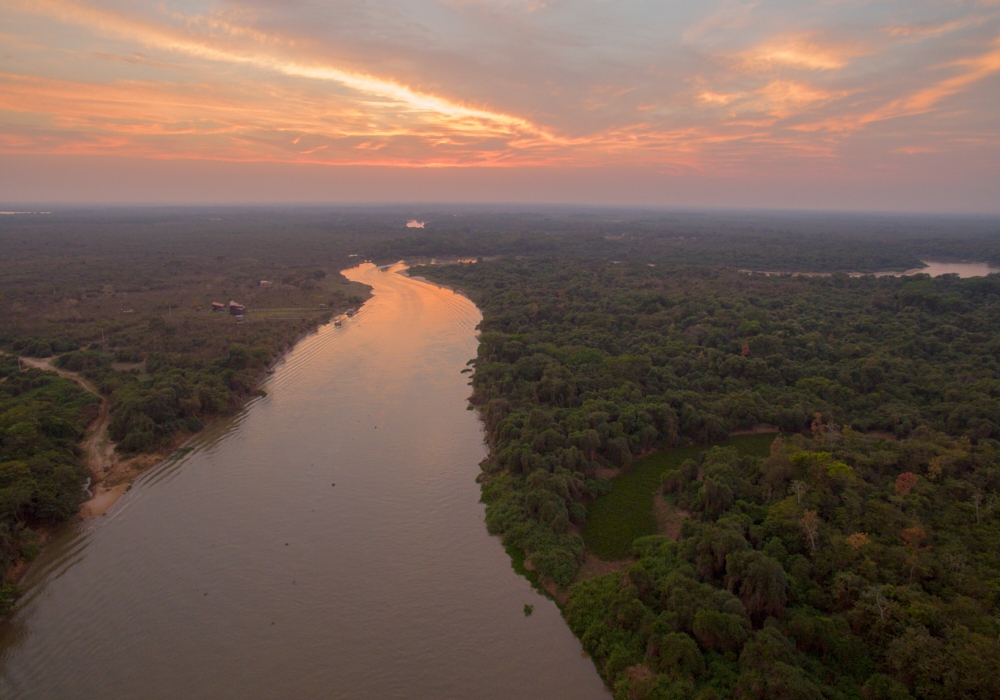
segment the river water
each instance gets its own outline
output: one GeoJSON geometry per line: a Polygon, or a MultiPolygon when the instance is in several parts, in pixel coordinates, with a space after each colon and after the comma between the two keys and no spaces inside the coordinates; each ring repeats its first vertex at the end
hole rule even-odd
{"type": "Polygon", "coordinates": [[[300,343],[263,386],[268,391],[235,417],[212,425],[192,443],[193,451],[172,458],[145,475],[107,515],[70,527],[45,549],[26,579],[27,591],[11,621],[0,630],[0,698],[158,699],[457,698],[608,698],[607,692],[556,608],[513,572],[499,541],[486,535],[476,476],[485,450],[476,413],[466,410],[467,375],[459,373],[476,351],[477,308],[462,295],[367,264],[344,273],[374,287],[374,297],[340,329],[329,324],[300,343]],[[524,616],[523,605],[535,605],[532,616],[524,616]]]}

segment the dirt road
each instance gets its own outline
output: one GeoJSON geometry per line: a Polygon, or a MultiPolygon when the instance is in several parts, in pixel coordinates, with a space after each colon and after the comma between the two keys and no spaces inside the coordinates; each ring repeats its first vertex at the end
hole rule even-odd
{"type": "Polygon", "coordinates": [[[108,400],[101,396],[96,387],[88,380],[78,373],[54,367],[48,359],[20,357],[21,364],[42,370],[56,372],[59,376],[75,382],[101,399],[98,417],[92,423],[80,445],[85,454],[86,466],[91,475],[92,483],[90,489],[93,497],[81,506],[80,515],[85,518],[100,515],[107,511],[129,487],[127,483],[107,485],[108,477],[121,470],[115,468],[121,465],[114,452],[114,444],[107,433],[110,419],[108,400]]]}

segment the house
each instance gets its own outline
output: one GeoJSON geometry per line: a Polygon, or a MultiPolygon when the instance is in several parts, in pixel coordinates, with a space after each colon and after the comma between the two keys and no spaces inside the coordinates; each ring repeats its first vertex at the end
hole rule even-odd
{"type": "Polygon", "coordinates": [[[229,303],[229,314],[235,316],[242,316],[245,310],[245,306],[236,302],[231,300],[229,303]]]}
{"type": "Polygon", "coordinates": [[[274,284],[270,281],[266,280],[260,280],[259,284],[260,288],[267,289],[271,288],[274,284]]]}
{"type": "Polygon", "coordinates": [[[211,302],[211,309],[213,312],[220,311],[225,311],[225,304],[218,302],[211,302]]]}

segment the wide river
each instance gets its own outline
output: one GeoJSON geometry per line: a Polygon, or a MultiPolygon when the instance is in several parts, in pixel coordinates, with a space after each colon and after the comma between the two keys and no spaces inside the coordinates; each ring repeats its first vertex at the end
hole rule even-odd
{"type": "Polygon", "coordinates": [[[267,393],[233,418],[215,423],[192,443],[193,451],[174,457],[145,475],[107,515],[68,528],[46,548],[29,573],[26,593],[9,624],[0,629],[0,698],[133,699],[486,698],[605,699],[610,696],[554,605],[513,572],[500,542],[486,534],[476,478],[485,449],[476,413],[467,410],[468,375],[460,372],[476,351],[477,308],[463,296],[395,273],[403,266],[381,269],[365,264],[344,274],[374,287],[374,297],[340,329],[329,324],[300,343],[264,385],[267,393]]]}

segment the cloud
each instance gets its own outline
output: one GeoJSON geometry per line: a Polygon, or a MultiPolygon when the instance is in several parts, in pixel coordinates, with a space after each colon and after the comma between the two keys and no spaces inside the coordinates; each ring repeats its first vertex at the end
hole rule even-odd
{"type": "Polygon", "coordinates": [[[735,56],[736,62],[741,69],[748,72],[764,72],[783,67],[788,67],[812,71],[825,71],[841,69],[848,65],[850,59],[862,53],[857,47],[820,41],[818,33],[813,32],[794,35],[775,37],[735,56]]]}
{"type": "Polygon", "coordinates": [[[945,34],[972,26],[978,26],[988,19],[984,17],[972,17],[948,22],[912,23],[914,24],[892,25],[884,27],[879,31],[890,37],[901,37],[919,39],[924,39],[938,37],[945,34]]]}
{"type": "Polygon", "coordinates": [[[182,16],[185,32],[170,26],[157,26],[68,0],[33,0],[29,3],[18,3],[20,10],[44,14],[63,21],[81,24],[103,33],[134,40],[151,47],[210,61],[247,66],[295,77],[332,82],[372,98],[387,100],[397,107],[430,114],[450,121],[452,127],[461,130],[491,129],[505,133],[524,132],[544,137],[549,134],[526,119],[464,104],[385,79],[321,62],[290,58],[277,49],[295,47],[296,41],[235,24],[223,17],[202,15],[182,16]]]}
{"type": "Polygon", "coordinates": [[[906,123],[893,143],[869,149],[871,161],[908,147],[947,151],[994,127],[985,109],[1000,99],[983,87],[998,61],[987,11],[958,8],[944,14],[925,0],[914,0],[906,19],[887,28],[871,9],[837,2],[804,9],[764,2],[691,4],[469,0],[384,0],[377,5],[335,0],[323,4],[194,0],[133,0],[0,0],[11,35],[23,35],[18,62],[0,65],[0,152],[121,154],[146,158],[390,165],[395,167],[648,166],[672,171],[725,172],[766,161],[847,157],[857,136],[901,115],[945,120],[932,131],[906,123]]]}

